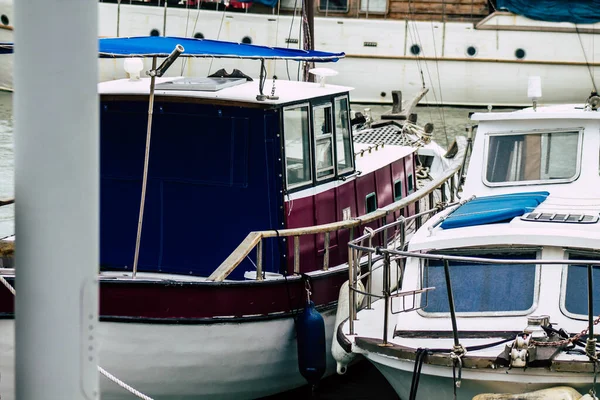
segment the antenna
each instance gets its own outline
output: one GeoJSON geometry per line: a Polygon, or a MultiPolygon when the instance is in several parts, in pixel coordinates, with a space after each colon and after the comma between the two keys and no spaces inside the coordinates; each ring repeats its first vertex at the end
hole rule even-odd
{"type": "Polygon", "coordinates": [[[531,99],[533,103],[533,108],[536,112],[537,104],[537,100],[542,97],[541,78],[540,76],[530,76],[528,80],[528,87],[527,96],[531,99]]]}

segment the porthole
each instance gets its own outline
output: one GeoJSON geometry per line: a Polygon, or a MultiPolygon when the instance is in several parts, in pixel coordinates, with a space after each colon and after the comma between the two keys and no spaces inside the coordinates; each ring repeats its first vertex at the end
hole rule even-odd
{"type": "Polygon", "coordinates": [[[525,58],[526,53],[524,49],[523,49],[520,48],[515,51],[515,56],[517,59],[521,59],[525,58]]]}
{"type": "Polygon", "coordinates": [[[410,51],[413,55],[419,55],[421,51],[421,49],[419,45],[417,44],[415,44],[411,46],[410,51]]]}
{"type": "Polygon", "coordinates": [[[0,16],[0,20],[3,25],[9,25],[9,19],[6,15],[3,14],[0,16]]]}
{"type": "Polygon", "coordinates": [[[159,30],[155,29],[152,29],[150,33],[150,36],[160,36],[160,34],[159,30]]]}
{"type": "Polygon", "coordinates": [[[473,46],[469,46],[466,51],[467,55],[473,57],[477,54],[477,49],[473,46]]]}
{"type": "Polygon", "coordinates": [[[242,38],[242,43],[246,44],[250,44],[252,43],[252,39],[248,36],[244,36],[246,37],[242,38]]]}
{"type": "Polygon", "coordinates": [[[382,91],[380,94],[381,97],[385,97],[386,96],[386,92],[382,91]]]}
{"type": "Polygon", "coordinates": [[[204,39],[204,35],[202,33],[198,32],[194,34],[194,38],[199,39],[204,39]]]}

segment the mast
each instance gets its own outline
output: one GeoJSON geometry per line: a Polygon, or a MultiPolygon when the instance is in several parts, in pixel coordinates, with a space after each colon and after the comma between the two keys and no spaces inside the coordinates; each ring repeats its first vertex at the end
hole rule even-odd
{"type": "MultiPolygon", "coordinates": [[[[315,40],[314,31],[314,9],[315,7],[314,0],[304,0],[304,7],[303,11],[304,19],[303,23],[304,41],[304,50],[314,50],[314,44],[315,40]]],[[[315,82],[315,77],[311,74],[309,74],[308,70],[314,67],[314,62],[304,62],[304,81],[315,82]]]]}
{"type": "Polygon", "coordinates": [[[16,232],[18,242],[16,279],[18,283],[15,308],[15,352],[16,398],[23,400],[49,399],[90,400],[98,398],[97,350],[98,290],[96,281],[99,262],[99,109],[97,90],[98,70],[98,7],[95,1],[66,0],[15,1],[15,75],[14,113],[15,119],[15,164],[16,232]]]}

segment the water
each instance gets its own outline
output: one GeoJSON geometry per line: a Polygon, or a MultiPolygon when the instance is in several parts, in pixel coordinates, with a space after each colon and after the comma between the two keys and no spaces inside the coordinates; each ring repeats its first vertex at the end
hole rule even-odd
{"type": "MultiPolygon", "coordinates": [[[[345,376],[335,376],[325,379],[315,393],[311,393],[311,388],[305,387],[268,398],[270,400],[297,399],[372,399],[387,400],[398,399],[397,395],[379,372],[369,362],[362,361],[350,369],[345,376]]],[[[10,198],[14,197],[14,143],[13,128],[12,95],[8,93],[0,93],[0,199],[10,198]]],[[[447,107],[441,108],[429,106],[424,106],[417,109],[419,125],[429,122],[435,124],[434,137],[437,142],[444,146],[451,142],[456,135],[464,134],[470,111],[475,111],[467,108],[447,107]]],[[[14,206],[0,207],[0,239],[14,233],[14,206]]],[[[369,107],[371,113],[374,118],[391,108],[384,106],[360,106],[354,105],[353,109],[360,112],[369,107]]]]}

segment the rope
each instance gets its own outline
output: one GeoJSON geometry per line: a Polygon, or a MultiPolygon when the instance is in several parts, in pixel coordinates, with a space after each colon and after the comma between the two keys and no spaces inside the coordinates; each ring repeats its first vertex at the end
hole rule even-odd
{"type": "Polygon", "coordinates": [[[16,292],[14,288],[4,277],[0,276],[0,282],[11,292],[13,296],[16,296],[16,292]]]}
{"type": "MultiPolygon", "coordinates": [[[[98,371],[107,378],[128,391],[133,394],[142,399],[147,400],[154,400],[154,399],[144,394],[123,382],[99,366],[97,366],[98,371]]],[[[4,277],[0,276],[0,282],[16,297],[16,291],[14,288],[4,277]]]]}
{"type": "Polygon", "coordinates": [[[102,368],[102,367],[98,366],[98,371],[107,378],[121,387],[133,394],[139,398],[146,400],[154,400],[154,399],[140,392],[117,378],[102,368]]]}
{"type": "MultiPolygon", "coordinates": [[[[580,340],[582,336],[586,335],[589,330],[588,326],[579,333],[567,339],[558,341],[546,342],[542,342],[534,340],[530,341],[534,344],[538,346],[561,346],[576,342],[580,340]]],[[[594,326],[600,324],[600,316],[593,321],[594,326]]]]}

